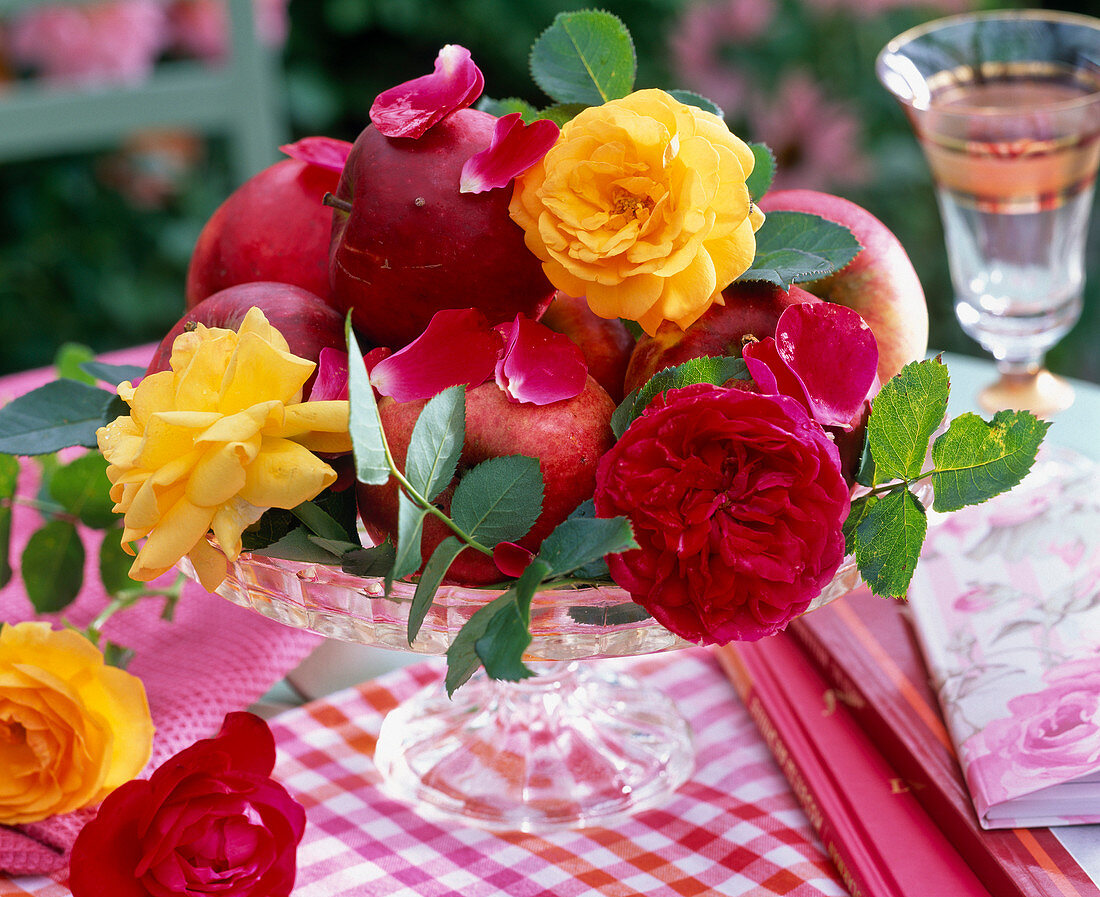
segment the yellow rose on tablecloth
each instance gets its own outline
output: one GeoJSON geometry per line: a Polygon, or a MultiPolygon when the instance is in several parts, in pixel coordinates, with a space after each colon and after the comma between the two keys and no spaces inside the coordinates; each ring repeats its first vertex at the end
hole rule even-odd
{"type": "Polygon", "coordinates": [[[123,545],[146,538],[129,572],[133,579],[146,582],[172,569],[185,555],[190,559],[204,587],[212,591],[226,576],[226,559],[235,560],[242,549],[241,533],[269,508],[290,509],[313,498],[337,480],[336,472],[313,452],[349,452],[348,401],[301,402],[303,388],[316,364],[289,353],[286,341],[257,307],[250,309],[238,331],[199,325],[175,339],[170,369],[147,376],[135,387],[125,381],[117,390],[132,412],[97,430],[98,447],[107,460],[114,510],[124,514],[123,545]],[[224,554],[211,547],[205,536],[212,531],[224,554]]]}
{"type": "Polygon", "coordinates": [[[53,630],[44,622],[24,622],[0,626],[0,824],[12,825],[33,822],[95,804],[120,785],[138,776],[150,758],[154,730],[142,681],[125,671],[105,664],[102,654],[86,637],[72,630],[53,630]]]}
{"type": "Polygon", "coordinates": [[[765,217],[752,202],[745,182],[755,165],[752,150],[717,115],[681,103],[662,90],[641,90],[621,99],[585,109],[563,126],[557,141],[541,160],[517,178],[510,207],[511,216],[525,231],[527,247],[543,262],[544,271],[554,286],[572,296],[584,296],[597,316],[636,320],[651,336],[665,319],[687,328],[714,303],[722,304],[721,291],[751,266],[755,253],[755,234],[765,217]]]}

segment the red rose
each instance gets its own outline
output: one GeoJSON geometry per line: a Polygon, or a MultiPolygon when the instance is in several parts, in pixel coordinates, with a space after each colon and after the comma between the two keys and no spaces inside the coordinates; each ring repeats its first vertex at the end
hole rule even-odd
{"type": "Polygon", "coordinates": [[[296,849],[305,828],[305,810],[270,776],[275,764],[275,742],[265,722],[251,713],[229,713],[217,737],[201,740],[168,759],[146,780],[133,780],[119,787],[104,800],[96,818],[84,827],[72,848],[69,883],[74,897],[195,897],[211,893],[227,897],[284,897],[292,891],[296,872],[296,849]]]}
{"type": "Polygon", "coordinates": [[[778,631],[807,607],[834,575],[844,556],[842,525],[849,511],[849,492],[842,476],[836,446],[794,399],[702,384],[659,395],[598,464],[595,505],[598,516],[627,516],[640,548],[608,557],[611,576],[665,627],[692,642],[723,644],[733,640],[755,640],[778,631]]]}

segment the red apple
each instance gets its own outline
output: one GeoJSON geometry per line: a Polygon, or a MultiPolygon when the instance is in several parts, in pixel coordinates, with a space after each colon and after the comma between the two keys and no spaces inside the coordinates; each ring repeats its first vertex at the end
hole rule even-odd
{"type": "Polygon", "coordinates": [[[285,159],[256,174],[228,196],[203,227],[191,257],[184,291],[187,309],[216,292],[244,282],[271,281],[296,285],[322,297],[329,295],[328,254],[332,211],[323,204],[323,195],[336,189],[339,172],[295,159],[285,159]]]}
{"type": "Polygon", "coordinates": [[[254,306],[260,308],[269,321],[287,340],[290,351],[297,356],[316,362],[322,349],[328,347],[346,350],[346,341],[343,317],[319,297],[297,286],[271,282],[256,282],[237,285],[215,293],[190,309],[165,336],[155,352],[146,373],[168,370],[174,339],[195,323],[234,330],[238,329],[249,309],[254,306]]]}
{"type": "Polygon", "coordinates": [[[653,336],[644,335],[640,337],[631,356],[625,380],[625,391],[629,392],[645,384],[655,373],[697,357],[710,356],[740,356],[745,339],[762,339],[774,335],[779,316],[790,304],[821,301],[795,285],[788,291],[766,282],[749,282],[735,282],[723,291],[724,305],[714,305],[685,331],[673,322],[664,322],[653,336]]]}
{"type": "Polygon", "coordinates": [[[478,194],[459,192],[461,167],[473,155],[489,146],[497,118],[474,109],[461,109],[447,116],[419,138],[387,138],[369,124],[355,141],[336,192],[337,200],[350,205],[350,212],[337,207],[333,212],[330,266],[332,301],[340,311],[352,310],[355,327],[375,344],[398,349],[417,337],[441,308],[479,308],[493,324],[513,320],[517,312],[538,319],[554,293],[538,261],[525,247],[523,231],[507,215],[511,190],[497,189],[478,194]]]}
{"type": "Polygon", "coordinates": [[[588,367],[588,372],[608,393],[616,403],[623,399],[626,371],[636,339],[620,319],[605,319],[593,313],[585,299],[572,297],[558,291],[540,320],[547,327],[570,338],[581,350],[588,367]]]}
{"type": "Polygon", "coordinates": [[[923,289],[909,257],[895,235],[877,218],[861,206],[834,195],[810,190],[798,189],[765,194],[759,205],[764,212],[791,211],[811,213],[849,228],[863,248],[848,266],[828,277],[800,285],[813,294],[857,311],[871,328],[877,340],[879,352],[878,374],[882,383],[897,374],[905,364],[925,357],[928,337],[928,315],[923,289]]]}
{"type": "MultiPolygon", "coordinates": [[[[541,516],[519,544],[535,552],[543,539],[583,501],[593,496],[597,462],[614,441],[609,421],[615,405],[602,387],[590,375],[582,392],[573,398],[542,406],[510,401],[493,380],[466,391],[466,438],[459,464],[460,473],[489,458],[517,454],[538,458],[544,483],[544,496],[541,516]]],[[[393,480],[383,486],[358,485],[359,512],[367,528],[395,536],[397,525],[397,483],[393,480]]],[[[383,398],[378,407],[396,465],[403,470],[413,426],[426,401],[398,402],[383,398]]],[[[469,548],[459,554],[445,581],[467,585],[486,585],[504,579],[491,558],[469,548]]],[[[429,515],[424,524],[422,554],[425,561],[441,540],[452,533],[444,524],[429,515]]],[[[449,511],[454,482],[441,495],[437,502],[445,512],[449,511]]]]}

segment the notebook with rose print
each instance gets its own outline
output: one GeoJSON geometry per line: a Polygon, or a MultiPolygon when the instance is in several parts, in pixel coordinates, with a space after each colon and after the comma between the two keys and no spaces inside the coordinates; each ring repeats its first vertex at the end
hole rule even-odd
{"type": "Polygon", "coordinates": [[[981,826],[987,829],[1100,823],[1100,468],[1073,455],[1047,455],[1017,491],[930,523],[929,536],[909,596],[914,622],[981,826]]]}

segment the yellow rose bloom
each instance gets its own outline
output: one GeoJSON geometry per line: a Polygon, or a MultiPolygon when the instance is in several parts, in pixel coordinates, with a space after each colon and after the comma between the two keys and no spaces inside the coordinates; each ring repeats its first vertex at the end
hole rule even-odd
{"type": "Polygon", "coordinates": [[[716,115],[681,103],[662,90],[641,90],[621,99],[586,109],[564,125],[558,139],[542,160],[517,178],[510,206],[511,217],[524,229],[527,247],[542,261],[545,273],[554,286],[571,296],[585,296],[594,313],[605,318],[621,317],[637,321],[651,336],[664,319],[686,329],[713,304],[722,304],[721,291],[751,266],[755,253],[755,233],[765,218],[751,200],[745,183],[755,164],[752,152],[716,115]]]}
{"type": "Polygon", "coordinates": [[[150,758],[154,730],[142,682],[130,674],[105,664],[101,653],[86,637],[72,630],[52,631],[47,623],[26,622],[0,627],[0,824],[12,825],[33,822],[95,804],[120,785],[138,776],[150,758]]]}
{"type": "Polygon", "coordinates": [[[203,586],[212,592],[226,575],[226,559],[235,560],[242,549],[241,533],[269,508],[292,509],[336,482],[336,472],[312,452],[349,452],[348,401],[301,402],[302,389],[316,365],[290,353],[285,339],[258,308],[251,308],[238,331],[199,325],[175,339],[169,370],[146,376],[136,388],[126,381],[117,390],[132,412],[97,430],[98,447],[107,460],[114,510],[124,514],[123,546],[145,538],[129,573],[133,579],[146,582],[172,569],[185,555],[190,559],[203,586]],[[214,549],[205,538],[212,531],[222,551],[214,549]]]}

